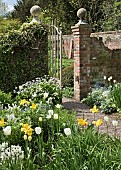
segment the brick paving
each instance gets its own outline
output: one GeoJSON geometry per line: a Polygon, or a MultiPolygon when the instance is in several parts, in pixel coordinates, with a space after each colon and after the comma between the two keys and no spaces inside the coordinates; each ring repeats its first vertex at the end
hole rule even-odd
{"type": "MultiPolygon", "coordinates": [[[[88,123],[91,124],[94,119],[94,114],[90,112],[90,108],[86,105],[80,102],[78,102],[72,98],[65,98],[65,96],[62,100],[62,103],[63,107],[69,110],[73,110],[76,111],[77,115],[77,118],[84,118],[82,117],[86,118],[88,123]]],[[[108,116],[109,117],[108,126],[108,134],[112,136],[116,135],[117,137],[121,139],[121,115],[117,114],[119,113],[106,114],[102,113],[98,112],[100,113],[95,113],[95,120],[102,119],[102,121],[104,117],[104,116],[108,116]],[[117,125],[116,130],[115,128],[112,124],[112,120],[117,120],[118,122],[118,127],[117,125]]],[[[103,121],[104,122],[99,128],[99,131],[103,133],[107,133],[107,126],[105,122],[103,121]]]]}

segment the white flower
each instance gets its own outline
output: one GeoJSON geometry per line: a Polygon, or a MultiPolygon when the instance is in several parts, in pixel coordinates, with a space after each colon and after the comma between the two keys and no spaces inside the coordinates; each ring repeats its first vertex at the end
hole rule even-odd
{"type": "Polygon", "coordinates": [[[58,118],[58,114],[54,114],[53,116],[56,121],[58,118]]]}
{"type": "Polygon", "coordinates": [[[11,114],[6,116],[9,122],[10,121],[15,119],[15,118],[14,114],[11,114]]]}
{"type": "Polygon", "coordinates": [[[42,122],[42,117],[39,117],[39,121],[42,122]]]}
{"type": "Polygon", "coordinates": [[[70,128],[66,128],[65,127],[64,132],[67,136],[71,135],[71,129],[70,128]]]}
{"type": "Polygon", "coordinates": [[[103,97],[108,97],[110,93],[108,90],[105,90],[102,94],[103,97]]]}
{"type": "Polygon", "coordinates": [[[51,115],[47,115],[46,118],[49,119],[51,118],[51,115]]]}
{"type": "Polygon", "coordinates": [[[108,122],[109,120],[108,116],[105,116],[104,119],[105,122],[108,122]]]}
{"type": "Polygon", "coordinates": [[[23,86],[19,86],[19,90],[22,90],[23,88],[23,86]]]}
{"type": "Polygon", "coordinates": [[[108,77],[104,76],[104,80],[106,80],[106,78],[108,77]]]}
{"type": "Polygon", "coordinates": [[[11,135],[11,126],[8,126],[3,129],[4,135],[9,136],[7,135],[11,135]]]}
{"type": "Polygon", "coordinates": [[[48,110],[48,114],[52,116],[53,114],[53,110],[48,110]]]}
{"type": "Polygon", "coordinates": [[[41,132],[41,128],[40,127],[36,127],[35,130],[36,134],[40,134],[41,132]]]}
{"type": "Polygon", "coordinates": [[[112,80],[112,76],[111,75],[108,79],[108,81],[111,81],[112,80]]]}
{"type": "Polygon", "coordinates": [[[112,122],[113,126],[117,126],[118,125],[118,121],[114,120],[112,122]]]}
{"type": "Polygon", "coordinates": [[[57,104],[55,107],[59,109],[62,107],[60,104],[57,104]]]}
{"type": "Polygon", "coordinates": [[[49,93],[46,93],[45,91],[44,96],[43,98],[46,99],[48,97],[49,93]]]}
{"type": "Polygon", "coordinates": [[[113,80],[113,83],[116,83],[116,80],[113,80]]]}
{"type": "Polygon", "coordinates": [[[27,140],[27,135],[24,135],[24,140],[27,140]]]}
{"type": "Polygon", "coordinates": [[[52,97],[49,97],[47,101],[46,102],[47,104],[52,103],[52,97]]]}
{"type": "Polygon", "coordinates": [[[32,140],[32,136],[28,136],[28,140],[31,141],[32,140]]]}

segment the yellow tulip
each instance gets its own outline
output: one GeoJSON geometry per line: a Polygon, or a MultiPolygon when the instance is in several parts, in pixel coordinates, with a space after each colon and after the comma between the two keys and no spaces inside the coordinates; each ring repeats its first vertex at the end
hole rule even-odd
{"type": "Polygon", "coordinates": [[[87,126],[88,124],[89,123],[85,121],[88,119],[77,119],[79,125],[83,126],[87,126]]]}
{"type": "Polygon", "coordinates": [[[97,121],[93,121],[92,124],[94,124],[98,127],[103,123],[102,119],[98,119],[97,121]]]}
{"type": "Polygon", "coordinates": [[[94,113],[98,113],[99,112],[99,108],[98,110],[95,104],[91,110],[90,108],[90,112],[94,113]]]}
{"type": "Polygon", "coordinates": [[[3,126],[4,126],[5,122],[4,123],[4,119],[3,117],[0,121],[0,127],[3,126]]]}

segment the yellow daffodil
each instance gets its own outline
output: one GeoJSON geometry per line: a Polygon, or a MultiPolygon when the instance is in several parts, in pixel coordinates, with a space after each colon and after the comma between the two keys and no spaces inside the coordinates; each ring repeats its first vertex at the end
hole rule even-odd
{"type": "Polygon", "coordinates": [[[30,125],[26,124],[22,124],[21,132],[24,132],[26,135],[31,136],[32,134],[33,129],[32,129],[30,125]]]}
{"type": "Polygon", "coordinates": [[[24,99],[20,101],[20,105],[24,105],[26,103],[26,99],[24,99]]]}
{"type": "Polygon", "coordinates": [[[24,99],[20,101],[20,105],[24,106],[22,105],[26,104],[29,105],[31,103],[25,99],[24,99]]]}
{"type": "Polygon", "coordinates": [[[98,119],[97,121],[93,121],[92,124],[94,124],[98,127],[103,123],[102,119],[98,119]]]}
{"type": "Polygon", "coordinates": [[[3,117],[0,121],[0,127],[3,126],[4,126],[5,122],[4,123],[4,119],[3,117]]]}
{"type": "Polygon", "coordinates": [[[90,108],[90,112],[94,113],[98,113],[99,112],[99,108],[98,110],[95,104],[91,110],[90,108]]]}
{"type": "Polygon", "coordinates": [[[88,124],[89,123],[85,121],[88,119],[79,119],[81,118],[77,119],[79,125],[83,126],[87,126],[88,124]]]}
{"type": "Polygon", "coordinates": [[[33,104],[29,107],[34,110],[35,110],[38,104],[31,103],[33,104]]]}

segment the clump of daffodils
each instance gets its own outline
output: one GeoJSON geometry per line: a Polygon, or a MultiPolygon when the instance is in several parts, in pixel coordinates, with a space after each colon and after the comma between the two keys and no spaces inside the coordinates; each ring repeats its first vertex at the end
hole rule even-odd
{"type": "Polygon", "coordinates": [[[19,160],[20,160],[24,158],[24,151],[20,148],[22,147],[18,145],[16,146],[17,145],[12,145],[9,147],[7,142],[2,142],[4,143],[0,144],[0,162],[2,163],[6,160],[13,159],[11,160],[16,160],[14,159],[19,160]]]}
{"type": "Polygon", "coordinates": [[[21,133],[22,132],[26,133],[24,135],[24,140],[27,140],[27,138],[30,142],[32,139],[32,132],[33,130],[30,125],[26,124],[20,124],[22,125],[21,129],[21,133]]]}

